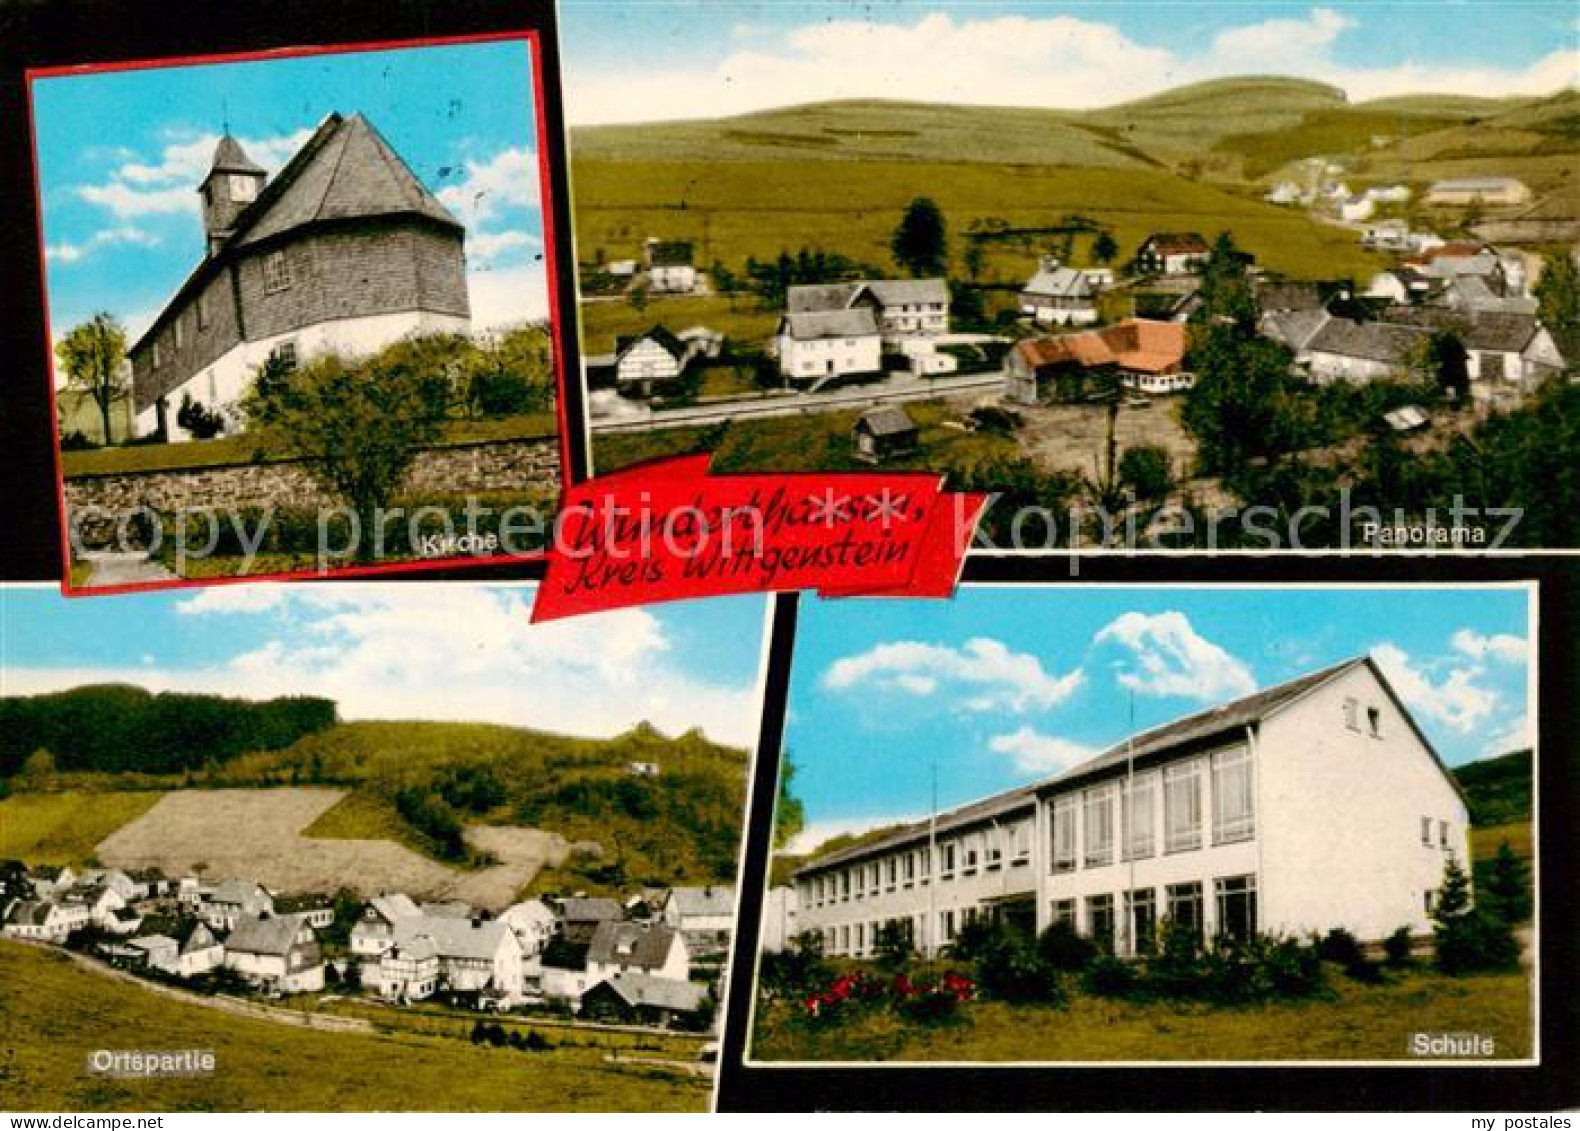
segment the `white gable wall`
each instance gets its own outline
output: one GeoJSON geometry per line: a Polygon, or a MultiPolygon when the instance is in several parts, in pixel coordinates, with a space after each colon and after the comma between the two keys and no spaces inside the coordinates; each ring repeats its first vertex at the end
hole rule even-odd
{"type": "Polygon", "coordinates": [[[1295,934],[1343,926],[1365,941],[1384,938],[1402,925],[1421,933],[1430,929],[1424,894],[1439,889],[1449,849],[1468,870],[1468,812],[1452,785],[1369,667],[1350,670],[1264,721],[1257,738],[1259,833],[1261,844],[1259,912],[1264,929],[1295,934]],[[1356,700],[1356,730],[1349,729],[1345,700],[1356,700]],[[1431,820],[1431,845],[1422,845],[1422,818],[1431,820]],[[1448,822],[1448,851],[1439,844],[1439,821],[1448,822]],[[1368,710],[1379,711],[1378,736],[1371,734],[1368,710]]]}

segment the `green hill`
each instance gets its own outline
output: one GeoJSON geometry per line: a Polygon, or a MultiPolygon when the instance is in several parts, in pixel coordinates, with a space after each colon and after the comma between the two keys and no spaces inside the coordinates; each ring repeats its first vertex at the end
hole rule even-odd
{"type": "Polygon", "coordinates": [[[1476,827],[1530,822],[1532,815],[1533,764],[1531,751],[1527,749],[1493,758],[1479,760],[1454,768],[1453,774],[1468,798],[1472,822],[1476,827]]]}

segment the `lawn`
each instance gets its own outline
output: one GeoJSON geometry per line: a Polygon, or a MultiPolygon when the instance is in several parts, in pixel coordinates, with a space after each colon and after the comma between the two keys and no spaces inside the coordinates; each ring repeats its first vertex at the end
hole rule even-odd
{"type": "Polygon", "coordinates": [[[798,1003],[781,1002],[760,1008],[751,1059],[774,1061],[1018,1061],[1405,1060],[1408,1035],[1421,1030],[1486,1033],[1494,1038],[1498,1058],[1523,1059],[1530,1053],[1532,1025],[1530,984],[1522,972],[1453,978],[1422,971],[1390,976],[1389,984],[1367,987],[1332,973],[1333,996],[1319,1000],[1238,1007],[1119,1001],[1077,993],[1065,1009],[989,1002],[968,1003],[958,1023],[929,1026],[906,1021],[884,1010],[867,1010],[847,1022],[824,1023],[802,1020],[798,1003]]]}
{"type": "Polygon", "coordinates": [[[771,337],[777,322],[779,312],[761,310],[753,297],[702,296],[653,296],[639,309],[627,300],[602,300],[583,303],[580,308],[583,351],[591,355],[614,353],[616,337],[639,335],[659,323],[676,332],[698,325],[723,333],[732,342],[756,343],[771,337]]]}
{"type": "MultiPolygon", "coordinates": [[[[712,450],[714,472],[772,470],[788,472],[818,470],[858,470],[870,466],[853,459],[851,430],[862,409],[809,414],[737,420],[722,426],[662,429],[646,433],[595,434],[595,468],[601,475],[645,460],[712,450]]],[[[925,470],[939,472],[970,467],[989,459],[1015,456],[1020,450],[1014,438],[986,432],[968,432],[949,424],[961,421],[961,406],[939,400],[907,403],[903,406],[920,428],[920,449],[912,455],[885,461],[884,470],[925,470]]]]}
{"type": "MultiPolygon", "coordinates": [[[[260,449],[257,437],[242,433],[208,440],[166,444],[145,444],[61,453],[64,478],[168,470],[188,470],[279,461],[288,457],[260,449]]],[[[551,437],[557,433],[557,418],[552,411],[491,420],[454,420],[447,423],[439,447],[461,446],[474,443],[551,437]]]]}
{"type": "Polygon", "coordinates": [[[556,1110],[705,1111],[709,1102],[709,1082],[667,1070],[606,1062],[607,1049],[594,1044],[535,1053],[474,1047],[465,1039],[471,1024],[458,1020],[433,1027],[436,1035],[331,1033],[308,1030],[177,1001],[78,967],[59,954],[4,941],[0,946],[0,984],[7,985],[6,1008],[0,1012],[0,1046],[7,1050],[4,1073],[7,1107],[38,1111],[551,1111],[556,1110]],[[121,1081],[95,1078],[82,1072],[87,1053],[100,1049],[212,1049],[219,1069],[208,1078],[121,1081]]]}
{"type": "Polygon", "coordinates": [[[1472,860],[1478,862],[1491,859],[1496,853],[1500,844],[1505,840],[1509,842],[1512,852],[1527,863],[1535,857],[1532,823],[1528,820],[1487,827],[1472,828],[1470,835],[1472,860]]]}
{"type": "Polygon", "coordinates": [[[20,859],[31,865],[84,865],[93,860],[96,846],[114,831],[144,815],[163,795],[158,791],[133,792],[17,794],[0,800],[0,859],[20,859]]]}

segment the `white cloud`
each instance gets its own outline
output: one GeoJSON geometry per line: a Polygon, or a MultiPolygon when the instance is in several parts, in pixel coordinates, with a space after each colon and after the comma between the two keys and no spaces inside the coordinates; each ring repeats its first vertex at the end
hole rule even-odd
{"type": "Polygon", "coordinates": [[[949,705],[975,711],[1006,709],[1019,713],[1053,708],[1064,701],[1082,685],[1085,675],[1078,669],[1061,676],[1046,672],[1037,656],[1012,651],[1001,642],[990,638],[973,638],[959,648],[913,641],[902,641],[879,644],[865,652],[836,660],[823,675],[824,686],[836,690],[850,690],[865,685],[926,697],[942,690],[956,699],[949,705]]]}
{"type": "Polygon", "coordinates": [[[1114,644],[1130,652],[1130,665],[1119,670],[1118,683],[1143,695],[1157,697],[1181,697],[1205,702],[1242,697],[1254,691],[1257,683],[1246,665],[1216,644],[1199,635],[1183,612],[1171,611],[1156,614],[1124,613],[1098,632],[1093,642],[1114,644]]]}
{"type": "Polygon", "coordinates": [[[472,326],[477,331],[513,326],[521,323],[546,320],[549,314],[547,273],[543,263],[535,263],[524,266],[505,268],[474,268],[467,272],[472,326]]]}
{"type": "Polygon", "coordinates": [[[490,264],[516,250],[542,248],[542,239],[527,232],[517,230],[494,233],[483,233],[469,237],[466,242],[466,249],[469,261],[477,265],[490,264]]]}
{"type": "Polygon", "coordinates": [[[1510,634],[1483,635],[1467,628],[1458,630],[1450,640],[1454,649],[1473,659],[1480,660],[1490,657],[1509,664],[1522,665],[1528,661],[1528,642],[1521,636],[1510,634]]]}
{"type": "Polygon", "coordinates": [[[125,225],[98,231],[85,241],[75,244],[63,241],[46,247],[46,256],[51,262],[70,263],[79,261],[98,248],[114,244],[144,246],[155,246],[160,242],[157,236],[131,225],[125,225]]]}
{"type": "Polygon", "coordinates": [[[1009,756],[1017,770],[1033,774],[1050,774],[1062,772],[1096,755],[1099,751],[1085,745],[1061,738],[1044,734],[1027,725],[1014,732],[995,736],[989,740],[989,748],[994,752],[1009,756]]]}
{"type": "Polygon", "coordinates": [[[698,726],[714,739],[745,747],[754,741],[759,719],[755,672],[738,683],[717,681],[688,673],[658,618],[642,609],[621,610],[538,625],[529,624],[531,590],[470,585],[340,584],[319,586],[226,586],[206,590],[177,606],[188,616],[271,616],[264,642],[222,664],[201,669],[164,665],[95,669],[6,669],[7,693],[26,694],[103,681],[126,681],[156,690],[179,689],[257,698],[293,694],[323,695],[336,700],[345,718],[414,718],[495,722],[596,737],[618,733],[645,719],[669,735],[698,726]]]}
{"type": "Polygon", "coordinates": [[[1532,749],[1535,744],[1535,734],[1529,715],[1522,712],[1501,730],[1497,731],[1489,738],[1479,754],[1481,758],[1496,757],[1523,749],[1532,749]]]}
{"type": "Polygon", "coordinates": [[[809,822],[788,842],[783,851],[788,854],[799,855],[813,851],[832,838],[845,835],[859,835],[871,830],[891,825],[908,823],[919,818],[911,816],[888,818],[862,818],[809,822]]]}
{"type": "Polygon", "coordinates": [[[570,119],[578,125],[720,116],[819,100],[872,97],[964,104],[1087,108],[1112,105],[1193,81],[1247,74],[1283,73],[1333,83],[1360,99],[1414,91],[1495,95],[1550,93],[1580,79],[1580,51],[1566,46],[1524,67],[1400,64],[1384,67],[1349,67],[1334,60],[1333,47],[1344,37],[1370,35],[1361,18],[1318,6],[1299,16],[1285,16],[1225,30],[1203,49],[1191,54],[1137,42],[1109,23],[1066,15],[958,17],[934,11],[908,21],[824,20],[782,34],[772,47],[749,45],[736,35],[732,52],[712,66],[648,68],[633,59],[603,71],[571,67],[566,92],[570,119]]]}
{"type": "Polygon", "coordinates": [[[1408,706],[1422,715],[1461,734],[1470,734],[1492,715],[1501,700],[1497,692],[1478,683],[1485,670],[1477,665],[1453,667],[1441,678],[1435,679],[1403,649],[1391,643],[1383,643],[1372,649],[1372,655],[1391,684],[1408,706]]]}
{"type": "Polygon", "coordinates": [[[500,151],[486,161],[468,160],[465,166],[465,177],[459,183],[443,187],[436,194],[441,202],[473,235],[509,208],[537,207],[540,196],[540,173],[536,153],[524,147],[511,147],[500,151]]]}
{"type": "MultiPolygon", "coordinates": [[[[153,161],[121,158],[121,162],[102,183],[76,186],[75,192],[83,201],[103,207],[122,219],[158,215],[185,214],[198,215],[200,211],[197,189],[209,169],[221,135],[212,132],[168,142],[153,161]]],[[[304,128],[288,134],[238,139],[245,153],[272,175],[308,140],[313,130],[304,128]]]]}

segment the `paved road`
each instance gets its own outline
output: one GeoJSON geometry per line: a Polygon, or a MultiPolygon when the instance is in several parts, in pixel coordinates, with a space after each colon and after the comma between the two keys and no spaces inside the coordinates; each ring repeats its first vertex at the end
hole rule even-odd
{"type": "Polygon", "coordinates": [[[892,380],[881,385],[838,390],[831,393],[809,394],[805,393],[749,399],[656,412],[636,418],[596,418],[591,421],[592,431],[600,433],[647,432],[669,428],[705,425],[729,420],[804,415],[886,403],[924,400],[957,394],[1002,389],[1004,381],[1003,371],[991,371],[957,378],[892,380]]]}
{"type": "Polygon", "coordinates": [[[138,552],[88,552],[79,556],[92,567],[85,587],[104,587],[177,580],[177,575],[159,563],[150,559],[147,554],[138,552]]]}

